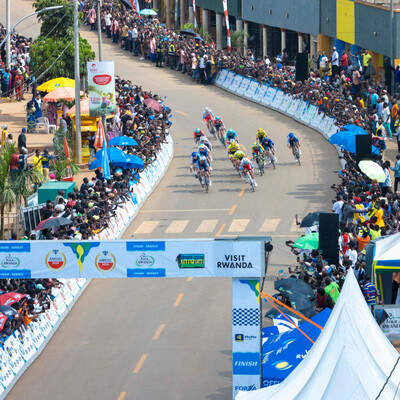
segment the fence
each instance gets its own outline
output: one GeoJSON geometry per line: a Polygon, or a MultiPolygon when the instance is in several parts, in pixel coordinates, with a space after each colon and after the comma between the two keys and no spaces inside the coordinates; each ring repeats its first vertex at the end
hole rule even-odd
{"type": "Polygon", "coordinates": [[[4,226],[4,239],[6,240],[11,238],[12,233],[17,233],[18,237],[21,237],[23,233],[21,218],[20,214],[16,212],[8,212],[3,215],[4,226]]]}

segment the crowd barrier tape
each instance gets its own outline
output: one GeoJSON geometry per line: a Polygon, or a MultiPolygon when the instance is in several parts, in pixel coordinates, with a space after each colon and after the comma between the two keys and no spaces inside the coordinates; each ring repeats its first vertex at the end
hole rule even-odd
{"type": "Polygon", "coordinates": [[[61,323],[89,283],[91,279],[80,278],[78,279],[59,279],[64,285],[59,289],[53,287],[52,292],[53,298],[50,309],[40,314],[38,320],[28,324],[23,335],[16,331],[4,341],[4,345],[0,345],[0,399],[4,399],[8,393],[25,371],[35,360],[43,350],[61,323]]]}
{"type": "MultiPolygon", "coordinates": [[[[0,345],[0,400],[3,400],[18,380],[26,370],[41,353],[61,323],[89,283],[91,279],[80,278],[76,279],[59,279],[65,284],[59,289],[53,288],[52,293],[54,297],[50,309],[39,315],[38,321],[31,322],[22,336],[16,331],[4,341],[4,345],[0,345]]],[[[140,181],[133,185],[133,191],[130,195],[130,199],[117,209],[115,218],[110,219],[109,227],[98,235],[97,239],[117,239],[121,237],[125,230],[130,224],[147,198],[158,184],[168,168],[173,156],[173,140],[169,134],[166,143],[162,144],[156,160],[140,174],[140,181]]]]}
{"type": "MultiPolygon", "coordinates": [[[[336,125],[336,119],[329,116],[322,112],[318,112],[318,107],[287,93],[286,94],[280,89],[269,85],[265,83],[261,84],[253,79],[239,75],[225,69],[221,69],[215,81],[215,85],[234,94],[282,113],[319,132],[328,140],[332,135],[341,129],[336,125]]],[[[339,147],[335,146],[339,154],[342,155],[342,151],[339,147]]]]}

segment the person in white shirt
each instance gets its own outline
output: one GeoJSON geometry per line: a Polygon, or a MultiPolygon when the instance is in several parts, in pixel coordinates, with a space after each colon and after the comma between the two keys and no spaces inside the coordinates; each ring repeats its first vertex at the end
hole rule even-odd
{"type": "Polygon", "coordinates": [[[138,32],[136,24],[135,24],[133,28],[131,33],[133,42],[133,47],[134,55],[137,56],[138,56],[137,42],[138,32]]]}
{"type": "Polygon", "coordinates": [[[269,58],[267,54],[265,57],[265,61],[264,61],[266,66],[269,67],[271,63],[269,58]]]}
{"type": "Polygon", "coordinates": [[[349,260],[352,264],[352,267],[354,267],[357,260],[358,253],[357,252],[354,248],[354,246],[353,244],[349,244],[349,248],[346,253],[347,257],[348,255],[349,260]]]}
{"type": "Polygon", "coordinates": [[[110,38],[111,38],[111,32],[112,16],[110,12],[106,12],[105,16],[104,17],[106,28],[107,37],[110,38]]]}
{"type": "Polygon", "coordinates": [[[321,58],[319,62],[320,72],[321,78],[326,73],[328,66],[328,58],[325,53],[326,52],[322,52],[322,54],[321,58]]]}
{"type": "Polygon", "coordinates": [[[339,55],[337,51],[336,52],[336,47],[333,47],[332,62],[332,75],[333,77],[337,75],[339,75],[339,55]]]}
{"type": "Polygon", "coordinates": [[[340,196],[337,196],[337,201],[333,204],[332,211],[337,214],[339,215],[339,221],[341,220],[342,216],[342,210],[344,202],[340,196]]]}
{"type": "MultiPolygon", "coordinates": [[[[391,113],[387,103],[385,101],[383,104],[383,127],[384,127],[386,132],[389,134],[390,140],[392,140],[391,121],[391,113]]],[[[385,138],[386,140],[386,136],[385,134],[385,138]]]]}

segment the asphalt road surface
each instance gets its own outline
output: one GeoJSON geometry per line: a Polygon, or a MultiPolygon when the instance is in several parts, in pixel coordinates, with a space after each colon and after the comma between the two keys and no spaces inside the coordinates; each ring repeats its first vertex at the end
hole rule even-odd
{"type": "MultiPolygon", "coordinates": [[[[336,151],[321,135],[280,114],[237,97],[217,88],[200,86],[175,71],[157,69],[150,63],[139,59],[113,45],[104,37],[103,60],[115,60],[117,74],[167,98],[165,103],[172,108],[173,134],[175,155],[168,171],[126,232],[123,238],[173,238],[232,237],[240,235],[271,235],[274,247],[267,275],[266,289],[271,291],[273,281],[278,271],[295,260],[283,242],[297,237],[301,232],[293,224],[295,214],[303,215],[312,210],[328,210],[332,194],[329,188],[334,179],[333,171],[339,167],[336,151]],[[258,127],[264,128],[276,144],[278,162],[276,170],[267,167],[264,177],[256,177],[258,184],[255,194],[233,170],[221,145],[214,140],[212,186],[207,195],[189,172],[189,156],[194,148],[192,134],[196,127],[206,128],[202,122],[202,111],[207,105],[223,118],[228,128],[235,128],[249,155],[258,127]],[[286,146],[286,135],[294,131],[302,144],[302,166],[297,165],[286,146]]],[[[231,283],[229,279],[147,279],[93,280],[42,354],[22,377],[6,399],[13,400],[78,400],[82,399],[133,400],[155,399],[172,400],[200,399],[223,400],[231,399],[231,283]]],[[[85,30],[83,34],[97,50],[97,36],[85,30]]]]}

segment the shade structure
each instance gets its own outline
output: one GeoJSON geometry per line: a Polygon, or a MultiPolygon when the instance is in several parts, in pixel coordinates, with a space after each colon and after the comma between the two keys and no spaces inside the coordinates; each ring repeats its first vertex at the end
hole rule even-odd
{"type": "Polygon", "coordinates": [[[367,133],[364,129],[359,126],[352,124],[348,124],[341,127],[347,131],[355,131],[365,135],[367,133]]]}
{"type": "Polygon", "coordinates": [[[157,14],[158,13],[151,9],[144,9],[140,11],[139,14],[143,16],[156,16],[157,14]]]}
{"type": "Polygon", "coordinates": [[[127,155],[126,160],[113,162],[113,165],[118,166],[123,168],[140,169],[144,167],[144,163],[142,159],[139,157],[135,155],[127,155]]]}
{"type": "MultiPolygon", "coordinates": [[[[126,161],[127,157],[127,154],[120,149],[113,147],[107,147],[106,149],[109,162],[111,163],[121,161],[126,161]]],[[[102,151],[100,150],[93,156],[97,159],[101,159],[102,157],[102,151]]]]}
{"type": "Polygon", "coordinates": [[[319,247],[319,234],[318,232],[314,232],[307,235],[300,237],[293,245],[293,247],[303,249],[307,249],[311,250],[320,248],[319,247]]]}
{"type": "Polygon", "coordinates": [[[15,303],[19,301],[23,298],[27,296],[24,294],[13,292],[8,292],[10,293],[1,294],[0,297],[0,305],[10,306],[15,303]]]}
{"type": "Polygon", "coordinates": [[[158,112],[160,112],[163,110],[163,106],[156,100],[154,99],[148,98],[144,100],[144,104],[149,107],[153,109],[158,112]]]}
{"type": "Polygon", "coordinates": [[[61,100],[71,101],[75,100],[75,88],[71,87],[61,87],[54,90],[53,90],[49,93],[43,98],[43,101],[48,102],[57,102],[61,100]]]}
{"type": "Polygon", "coordinates": [[[75,81],[72,79],[61,77],[60,78],[56,78],[48,81],[40,85],[37,89],[38,91],[49,92],[53,91],[55,89],[63,87],[70,87],[75,88],[75,81]]]}
{"type": "Polygon", "coordinates": [[[386,237],[380,240],[375,243],[374,254],[374,268],[376,272],[385,272],[400,271],[400,233],[394,235],[386,237]]]}
{"type": "Polygon", "coordinates": [[[127,136],[118,136],[113,138],[108,142],[108,146],[137,146],[138,144],[135,139],[132,138],[127,136]]]}
{"type": "Polygon", "coordinates": [[[379,182],[383,182],[386,180],[386,176],[384,171],[380,165],[373,161],[369,160],[364,160],[359,162],[359,167],[361,171],[371,179],[375,179],[379,182]]]}
{"type": "Polygon", "coordinates": [[[196,36],[196,34],[193,29],[183,29],[179,32],[181,35],[196,36]]]}
{"type": "Polygon", "coordinates": [[[321,214],[321,212],[313,212],[311,213],[310,213],[303,218],[300,224],[300,227],[304,228],[309,227],[316,226],[314,225],[319,225],[319,214],[321,214]]]}
{"type": "MultiPolygon", "coordinates": [[[[90,116],[89,107],[89,99],[87,98],[82,98],[80,102],[81,112],[81,116],[90,116]]],[[[76,114],[76,110],[75,105],[68,111],[69,116],[70,114],[71,116],[76,114]]]]}
{"type": "Polygon", "coordinates": [[[356,151],[356,141],[355,136],[358,135],[367,135],[367,132],[363,133],[353,130],[351,131],[340,131],[334,134],[330,137],[329,142],[338,146],[345,150],[350,151],[348,152],[355,153],[356,151]]]}
{"type": "Polygon", "coordinates": [[[285,279],[276,280],[274,284],[274,288],[281,293],[287,297],[295,293],[300,294],[308,298],[314,298],[314,292],[312,288],[306,283],[302,280],[294,277],[290,277],[285,279]]]}
{"type": "Polygon", "coordinates": [[[70,219],[62,217],[57,217],[59,218],[51,218],[44,220],[39,223],[35,229],[37,231],[47,229],[51,229],[57,227],[69,225],[73,223],[70,219]]]}
{"type": "Polygon", "coordinates": [[[400,381],[400,367],[394,367],[400,354],[387,339],[376,322],[361,292],[359,285],[351,267],[347,274],[344,286],[338,300],[321,334],[301,363],[282,383],[251,392],[239,392],[235,399],[240,400],[324,400],[375,400],[384,385],[384,390],[380,399],[387,400],[398,399],[398,385],[400,381]]]}

